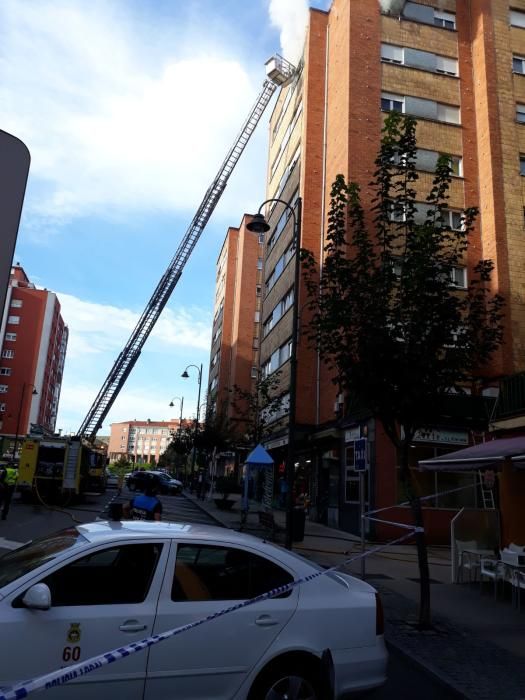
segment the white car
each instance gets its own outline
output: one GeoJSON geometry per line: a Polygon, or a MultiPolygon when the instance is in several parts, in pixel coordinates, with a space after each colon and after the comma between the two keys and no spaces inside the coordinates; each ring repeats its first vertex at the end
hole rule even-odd
{"type": "MultiPolygon", "coordinates": [[[[140,521],[100,522],[66,529],[5,554],[0,562],[0,688],[8,687],[170,629],[178,627],[322,569],[299,556],[251,536],[212,526],[140,521]]],[[[387,656],[383,635],[382,608],[376,591],[367,584],[346,574],[329,573],[295,587],[285,593],[236,610],[60,686],[45,691],[45,699],[110,700],[120,697],[129,700],[257,700],[342,698],[348,692],[373,688],[385,682],[387,656]]]]}

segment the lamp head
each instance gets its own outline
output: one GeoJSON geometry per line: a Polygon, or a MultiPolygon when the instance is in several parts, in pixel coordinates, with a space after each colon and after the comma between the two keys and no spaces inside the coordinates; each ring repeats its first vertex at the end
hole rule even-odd
{"type": "Polygon", "coordinates": [[[174,404],[172,400],[169,404],[170,407],[174,407],[174,404]]]}
{"type": "Polygon", "coordinates": [[[268,232],[271,228],[267,222],[263,214],[259,213],[253,215],[252,221],[246,225],[246,228],[251,231],[257,233],[264,233],[268,232]]]}
{"type": "Polygon", "coordinates": [[[32,395],[38,395],[38,393],[35,387],[32,392],[32,395]]]}
{"type": "Polygon", "coordinates": [[[181,377],[187,379],[185,378],[189,378],[189,375],[186,369],[182,374],[181,377]]]}

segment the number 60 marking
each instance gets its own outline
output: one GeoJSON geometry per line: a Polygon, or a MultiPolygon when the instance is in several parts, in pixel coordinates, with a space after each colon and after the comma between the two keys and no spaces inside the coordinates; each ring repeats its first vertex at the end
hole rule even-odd
{"type": "Polygon", "coordinates": [[[76,661],[80,660],[81,648],[78,646],[71,647],[67,646],[63,650],[63,656],[62,654],[63,661],[69,661],[71,660],[76,661]]]}

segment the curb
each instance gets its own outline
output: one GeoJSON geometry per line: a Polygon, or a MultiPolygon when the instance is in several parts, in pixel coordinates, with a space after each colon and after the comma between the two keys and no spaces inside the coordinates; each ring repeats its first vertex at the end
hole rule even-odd
{"type": "Polygon", "coordinates": [[[203,512],[209,517],[210,517],[220,526],[227,529],[233,529],[231,526],[222,520],[209,510],[198,500],[187,494],[183,490],[182,494],[188,501],[195,505],[203,512]]]}

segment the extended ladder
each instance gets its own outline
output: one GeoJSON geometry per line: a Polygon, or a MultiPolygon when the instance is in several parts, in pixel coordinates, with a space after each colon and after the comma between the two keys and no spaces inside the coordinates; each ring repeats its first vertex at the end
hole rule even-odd
{"type": "Polygon", "coordinates": [[[294,75],[295,67],[279,56],[274,56],[266,63],[268,79],[264,81],[262,90],[250,112],[233,146],[228,153],[211,185],[208,189],[169,266],[163,275],[128,341],[115,362],[81,426],[77,434],[93,440],[137,360],[144,344],[152,330],[180,277],[184,267],[218,202],[225,188],[229,178],[272,96],[277,87],[288,81],[294,75]]]}

